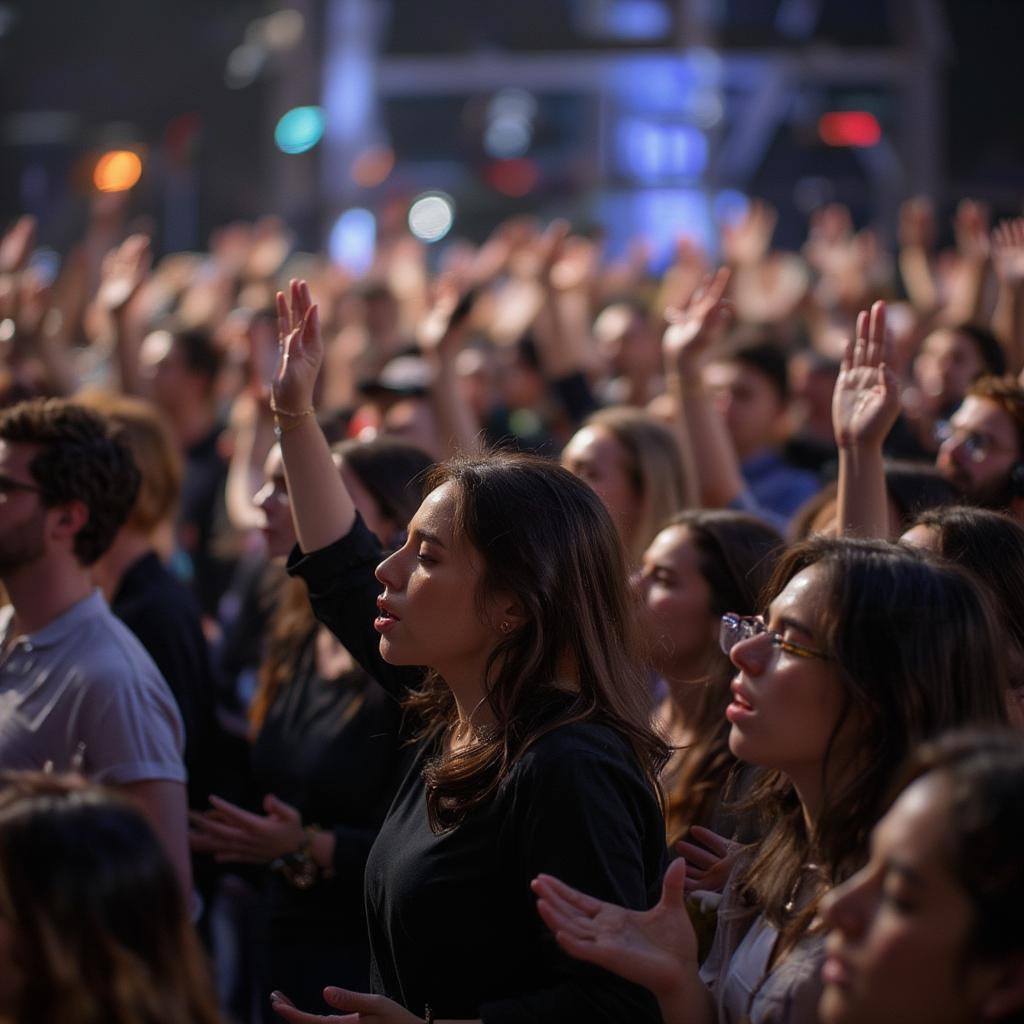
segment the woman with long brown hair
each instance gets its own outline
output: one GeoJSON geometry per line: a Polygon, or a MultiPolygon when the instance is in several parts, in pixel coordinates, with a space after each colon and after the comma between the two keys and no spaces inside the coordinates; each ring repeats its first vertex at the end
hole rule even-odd
{"type": "Polygon", "coordinates": [[[806,1023],[816,1022],[823,937],[816,918],[825,893],[864,865],[870,831],[883,812],[898,769],[916,743],[959,725],[1005,722],[1002,698],[1006,671],[993,617],[967,574],[891,544],[820,538],[795,546],[781,559],[769,590],[766,619],[729,615],[722,619],[722,643],[737,671],[727,716],[730,723],[729,748],[737,758],[766,769],[748,800],[763,813],[766,834],[738,860],[727,883],[712,951],[698,968],[695,935],[682,906],[685,866],[677,860],[666,874],[661,903],[648,912],[636,912],[588,896],[550,876],[534,881],[541,914],[567,952],[616,971],[656,992],[667,1024],[806,1023]]]}
{"type": "MultiPolygon", "coordinates": [[[[566,470],[544,460],[508,454],[451,461],[431,474],[405,544],[381,563],[380,546],[359,521],[347,489],[329,470],[329,450],[311,412],[312,388],[323,356],[316,313],[304,284],[293,285],[290,306],[280,297],[283,357],[274,392],[284,464],[302,554],[290,566],[307,581],[315,611],[375,679],[405,703],[418,731],[413,764],[402,783],[367,862],[366,883],[374,994],[334,992],[332,1004],[388,1023],[433,1019],[656,1022],[656,1003],[643,989],[566,957],[547,936],[531,902],[528,879],[539,870],[558,870],[633,908],[647,906],[661,874],[665,837],[656,781],[668,751],[649,726],[647,686],[642,672],[623,552],[614,525],[594,492],[566,470]]],[[[289,1020],[309,1019],[277,995],[275,1005],[289,1020]]]]}

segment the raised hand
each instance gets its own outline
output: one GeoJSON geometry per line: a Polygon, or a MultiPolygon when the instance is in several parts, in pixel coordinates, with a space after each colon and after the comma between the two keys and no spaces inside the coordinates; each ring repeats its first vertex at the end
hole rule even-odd
{"type": "Polygon", "coordinates": [[[103,260],[100,285],[97,295],[97,302],[101,308],[112,314],[120,313],[136,294],[146,279],[151,263],[150,239],[145,234],[135,234],[126,239],[121,245],[111,250],[103,260]]]}
{"type": "Polygon", "coordinates": [[[989,232],[990,212],[987,205],[976,200],[964,199],[959,203],[954,219],[954,229],[958,251],[963,259],[972,263],[984,263],[990,257],[990,245],[989,232]]]}
{"type": "Polygon", "coordinates": [[[730,278],[730,271],[726,268],[721,268],[694,294],[684,308],[669,308],[665,314],[668,325],[663,335],[662,344],[666,364],[671,368],[685,374],[696,370],[703,356],[731,315],[730,305],[724,297],[730,278]]]}
{"type": "Polygon", "coordinates": [[[676,849],[684,859],[686,865],[684,889],[687,895],[699,891],[722,892],[737,857],[743,845],[731,842],[713,831],[699,826],[694,826],[689,833],[691,841],[686,840],[676,843],[676,849]]]}
{"type": "Polygon", "coordinates": [[[416,333],[417,346],[425,357],[454,357],[461,347],[466,324],[476,293],[472,288],[461,292],[453,277],[448,276],[441,279],[438,285],[433,305],[418,325],[416,333]]]}
{"type": "Polygon", "coordinates": [[[1016,288],[1024,286],[1024,217],[1002,221],[992,232],[992,248],[996,275],[1003,285],[1016,288]]]}
{"type": "Polygon", "coordinates": [[[930,252],[934,246],[936,231],[934,212],[930,199],[923,196],[916,196],[902,203],[899,210],[899,244],[902,249],[918,249],[930,252]]]}
{"type": "Polygon", "coordinates": [[[273,399],[278,408],[296,414],[312,407],[315,384],[323,360],[324,350],[320,332],[318,306],[313,303],[307,282],[291,280],[288,299],[282,292],[277,292],[278,336],[280,353],[277,371],[272,384],[273,399]]]}
{"type": "Polygon", "coordinates": [[[761,263],[766,258],[779,215],[773,206],[763,201],[754,199],[750,204],[744,215],[734,224],[723,224],[721,228],[721,242],[723,255],[730,264],[747,266],[761,263]]]}
{"type": "Polygon", "coordinates": [[[551,876],[539,875],[531,886],[538,899],[538,911],[562,948],[572,956],[598,965],[661,996],[673,992],[686,972],[695,970],[697,963],[697,940],[684,905],[685,862],[680,859],[670,864],[664,879],[661,900],[649,911],[634,911],[585,895],[551,876]]]}
{"type": "Polygon", "coordinates": [[[869,311],[861,311],[857,319],[856,336],[847,342],[833,395],[832,414],[836,442],[840,447],[875,446],[879,448],[898,417],[900,408],[899,390],[895,376],[886,363],[889,343],[886,334],[884,301],[877,301],[869,311]]]}
{"type": "Polygon", "coordinates": [[[422,1018],[418,1017],[384,996],[354,992],[335,987],[326,987],[322,995],[329,1005],[346,1012],[340,1014],[322,1015],[312,1014],[301,1011],[282,993],[276,991],[271,994],[271,1006],[275,1013],[292,1024],[423,1024],[422,1018]]]}

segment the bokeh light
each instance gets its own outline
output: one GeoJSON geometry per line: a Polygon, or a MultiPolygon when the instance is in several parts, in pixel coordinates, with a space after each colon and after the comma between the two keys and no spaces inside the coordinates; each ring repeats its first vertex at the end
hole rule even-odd
{"type": "Polygon", "coordinates": [[[451,229],[454,219],[454,202],[449,195],[439,192],[428,192],[420,195],[411,204],[408,215],[408,226],[413,235],[423,241],[435,242],[445,237],[451,229]]]}
{"type": "Polygon", "coordinates": [[[361,208],[352,208],[341,214],[335,222],[331,230],[328,241],[329,254],[333,262],[338,264],[357,274],[366,274],[372,265],[376,238],[376,221],[374,215],[368,210],[361,208]]]}
{"type": "Polygon", "coordinates": [[[291,155],[304,153],[316,146],[324,134],[325,124],[324,111],[318,106],[304,106],[291,109],[281,117],[275,129],[275,141],[280,151],[291,155]]]}
{"type": "Polygon", "coordinates": [[[93,175],[94,186],[101,192],[118,192],[130,190],[140,179],[142,172],[142,162],[138,154],[129,150],[116,150],[105,153],[96,164],[93,175]]]}
{"type": "Polygon", "coordinates": [[[877,119],[872,113],[865,111],[839,111],[824,114],[819,121],[818,128],[820,137],[827,145],[839,147],[867,148],[876,145],[881,140],[881,128],[877,119]]]}
{"type": "Polygon", "coordinates": [[[353,182],[357,185],[364,188],[373,188],[383,183],[390,176],[395,164],[395,156],[393,150],[387,146],[371,146],[361,152],[353,162],[351,174],[353,182]]]}

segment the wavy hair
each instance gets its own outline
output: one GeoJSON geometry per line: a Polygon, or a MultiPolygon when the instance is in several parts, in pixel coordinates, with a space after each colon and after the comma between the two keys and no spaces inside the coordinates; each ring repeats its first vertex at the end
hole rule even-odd
{"type": "Polygon", "coordinates": [[[817,864],[822,888],[834,886],[858,869],[865,860],[869,833],[885,809],[894,779],[915,745],[956,727],[1005,723],[1006,666],[994,615],[987,600],[966,572],[890,543],[817,537],[792,547],[781,559],[768,590],[769,604],[800,571],[817,565],[824,575],[826,594],[820,613],[820,645],[835,665],[845,697],[822,765],[823,811],[812,835],[808,833],[793,784],[779,771],[766,772],[750,792],[749,807],[759,807],[770,829],[740,880],[740,893],[748,906],[761,911],[782,933],[783,949],[790,948],[808,930],[817,910],[818,898],[794,916],[787,909],[809,863],[817,864]],[[846,717],[858,714],[866,746],[856,772],[831,757],[832,745],[846,717]]]}
{"type": "MultiPolygon", "coordinates": [[[[457,825],[471,810],[489,801],[522,755],[542,736],[569,723],[594,722],[610,726],[629,745],[654,791],[659,793],[658,776],[668,756],[667,746],[650,728],[648,687],[641,665],[635,606],[629,590],[623,550],[611,518],[594,492],[567,470],[547,460],[509,452],[495,452],[484,457],[453,459],[435,468],[427,478],[427,492],[449,482],[456,493],[454,532],[472,545],[484,565],[477,591],[482,606],[487,593],[514,593],[523,608],[523,623],[499,641],[488,661],[485,678],[486,698],[497,724],[479,744],[433,758],[424,771],[431,827],[439,832],[457,825]]],[[[434,672],[429,674],[422,689],[407,697],[407,705],[422,722],[422,734],[440,734],[455,727],[458,713],[450,690],[434,672]]]]}

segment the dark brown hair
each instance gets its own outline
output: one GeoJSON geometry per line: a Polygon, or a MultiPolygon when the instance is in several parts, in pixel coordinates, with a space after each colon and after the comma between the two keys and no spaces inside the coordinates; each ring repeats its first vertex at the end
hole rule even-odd
{"type": "Polygon", "coordinates": [[[858,869],[865,860],[869,833],[883,812],[894,778],[915,744],[953,728],[973,724],[1004,724],[1006,669],[993,613],[967,573],[951,565],[936,564],[918,553],[889,543],[818,537],[795,546],[782,557],[767,593],[770,600],[779,594],[796,574],[815,564],[823,571],[827,595],[820,613],[816,641],[835,664],[845,701],[833,731],[833,741],[847,716],[858,715],[866,745],[856,771],[834,762],[828,751],[822,768],[823,810],[813,835],[807,833],[802,810],[792,783],[778,771],[766,772],[750,794],[750,806],[759,807],[771,828],[739,882],[742,898],[782,931],[783,949],[792,947],[809,928],[817,909],[817,897],[794,917],[786,910],[809,862],[818,865],[822,889],[836,885],[858,869]]]}
{"type": "Polygon", "coordinates": [[[208,967],[186,913],[176,876],[151,826],[131,802],[75,777],[35,773],[4,773],[0,778],[0,915],[14,931],[14,958],[21,978],[13,1019],[26,1024],[221,1024],[208,967]]]}
{"type": "Polygon", "coordinates": [[[935,531],[941,556],[971,572],[979,586],[987,588],[991,595],[1000,626],[1000,632],[1006,641],[1010,683],[1014,688],[1024,686],[1024,527],[1008,515],[991,510],[968,506],[954,506],[926,511],[918,516],[915,525],[921,525],[935,531]]]}
{"type": "MultiPolygon", "coordinates": [[[[967,893],[975,910],[974,927],[964,954],[970,959],[990,960],[1024,951],[1024,936],[1020,924],[1024,910],[1024,739],[1014,731],[962,731],[948,734],[918,749],[907,772],[906,785],[925,775],[937,772],[948,779],[953,794],[947,836],[950,872],[967,893]]],[[[1013,1019],[1024,1019],[1023,1009],[1013,1019]]]]}
{"type": "MultiPolygon", "coordinates": [[[[667,758],[667,747],[650,729],[648,688],[641,664],[634,604],[627,586],[627,572],[620,540],[608,513],[592,490],[568,471],[543,459],[503,451],[482,457],[455,459],[438,466],[427,479],[428,491],[450,482],[456,494],[454,533],[470,544],[483,562],[478,597],[491,593],[514,593],[522,608],[522,623],[499,642],[489,658],[485,679],[487,700],[497,725],[484,740],[456,753],[436,757],[425,769],[428,814],[432,828],[439,831],[456,826],[467,813],[490,800],[517,761],[536,741],[557,727],[580,722],[602,723],[614,729],[630,747],[655,792],[658,776],[667,758]]],[[[457,710],[450,689],[432,672],[421,690],[408,697],[408,707],[418,716],[425,734],[440,734],[456,726],[457,710]]]]}
{"type": "MultiPolygon", "coordinates": [[[[748,514],[724,510],[701,510],[682,513],[672,518],[663,529],[683,527],[698,554],[698,568],[708,587],[712,614],[719,617],[727,612],[752,615],[760,609],[762,595],[785,544],[779,532],[748,514]]],[[[715,643],[713,653],[713,667],[702,684],[701,700],[688,727],[697,740],[686,752],[682,767],[667,796],[667,834],[671,842],[680,838],[692,824],[703,823],[714,801],[727,789],[727,777],[737,761],[728,748],[729,725],[724,713],[730,699],[729,685],[736,669],[715,643]]]]}
{"type": "Polygon", "coordinates": [[[0,439],[12,443],[38,446],[39,450],[30,463],[31,475],[40,488],[40,500],[46,508],[80,500],[88,510],[88,520],[74,537],[74,553],[83,566],[92,565],[107,551],[134,504],[140,481],[140,474],[128,447],[110,422],[91,410],[62,399],[34,399],[14,406],[0,413],[0,439]]]}

